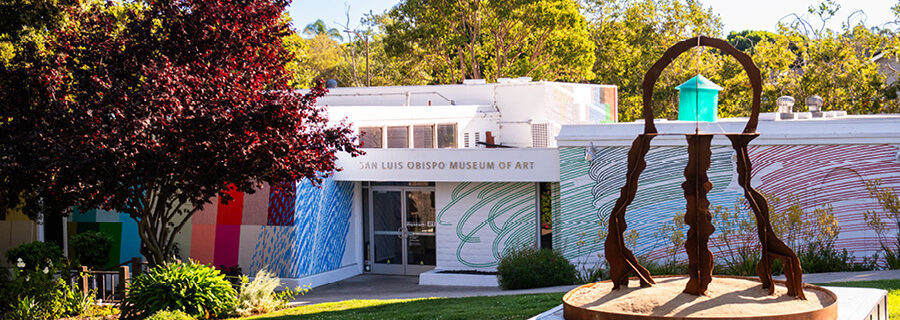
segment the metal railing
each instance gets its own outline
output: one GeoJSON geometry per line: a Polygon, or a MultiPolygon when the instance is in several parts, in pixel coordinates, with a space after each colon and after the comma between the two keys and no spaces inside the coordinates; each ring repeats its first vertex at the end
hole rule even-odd
{"type": "Polygon", "coordinates": [[[103,271],[91,270],[86,266],[82,266],[77,270],[71,270],[69,276],[70,283],[73,288],[79,289],[82,295],[86,296],[93,293],[96,299],[103,303],[118,303],[122,301],[132,280],[141,274],[148,271],[149,267],[148,263],[143,262],[140,258],[136,257],[119,265],[117,270],[113,271],[103,271]]]}
{"type": "Polygon", "coordinates": [[[117,271],[93,271],[83,265],[79,270],[75,270],[70,279],[77,281],[77,286],[73,285],[73,287],[80,288],[82,294],[86,296],[93,293],[96,299],[103,303],[118,303],[123,299],[132,279],[132,275],[128,266],[120,266],[117,271]]]}

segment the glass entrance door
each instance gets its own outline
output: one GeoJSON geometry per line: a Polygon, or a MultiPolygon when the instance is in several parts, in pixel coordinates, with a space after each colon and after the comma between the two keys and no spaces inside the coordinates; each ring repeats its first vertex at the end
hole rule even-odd
{"type": "Polygon", "coordinates": [[[434,193],[433,187],[391,187],[387,188],[373,187],[371,192],[370,213],[371,228],[370,237],[371,249],[370,255],[373,259],[372,272],[376,273],[414,275],[433,269],[436,263],[435,243],[435,216],[434,193]]]}
{"type": "Polygon", "coordinates": [[[370,234],[374,239],[369,240],[375,253],[370,256],[374,257],[372,271],[376,273],[404,274],[403,226],[401,218],[403,209],[402,196],[402,191],[378,190],[373,190],[371,200],[371,224],[374,230],[370,234]]]}
{"type": "Polygon", "coordinates": [[[434,191],[405,191],[406,198],[405,215],[405,223],[406,239],[404,247],[406,248],[406,274],[418,274],[433,269],[436,264],[435,219],[435,214],[434,191]]]}

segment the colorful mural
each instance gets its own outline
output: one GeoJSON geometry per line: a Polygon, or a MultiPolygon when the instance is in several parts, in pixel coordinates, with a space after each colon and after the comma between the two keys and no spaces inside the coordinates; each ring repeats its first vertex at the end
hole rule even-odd
{"type": "Polygon", "coordinates": [[[293,200],[286,203],[282,193],[275,188],[270,197],[269,224],[262,226],[257,235],[249,267],[251,273],[263,267],[281,277],[296,278],[339,268],[346,249],[350,222],[353,191],[353,183],[344,181],[339,182],[329,179],[324,182],[321,188],[317,188],[308,183],[299,183],[295,185],[296,195],[293,200]]]}
{"type": "MultiPolygon", "coordinates": [[[[176,238],[180,259],[190,259],[220,267],[240,266],[245,274],[251,274],[265,267],[280,277],[295,278],[332,270],[339,268],[345,254],[351,219],[353,191],[353,183],[325,179],[320,189],[305,181],[279,187],[265,186],[253,194],[233,192],[229,195],[234,199],[226,204],[217,200],[206,206],[192,217],[190,222],[176,238]],[[284,188],[290,188],[296,191],[293,197],[287,196],[284,188]]],[[[69,237],[88,230],[103,232],[118,240],[111,251],[109,265],[115,265],[140,256],[140,243],[135,222],[125,214],[94,210],[83,213],[77,213],[70,216],[68,226],[69,237]]]]}
{"type": "Polygon", "coordinates": [[[69,217],[67,225],[67,234],[69,238],[80,232],[93,231],[97,231],[105,234],[109,236],[114,240],[112,248],[110,248],[109,257],[107,261],[107,266],[112,267],[136,257],[140,257],[140,241],[137,231],[137,224],[128,214],[113,212],[102,210],[90,210],[86,212],[73,212],[69,217]]]}
{"type": "Polygon", "coordinates": [[[13,265],[6,261],[5,253],[10,249],[18,246],[22,244],[29,243],[37,240],[37,225],[19,210],[13,209],[8,212],[4,212],[0,218],[0,267],[8,267],[13,265]]]}
{"type": "MultiPolygon", "coordinates": [[[[784,146],[753,146],[750,150],[753,167],[753,186],[762,193],[778,197],[796,196],[804,213],[830,205],[841,229],[835,244],[836,248],[851,251],[858,258],[869,256],[879,249],[876,234],[867,228],[863,215],[866,210],[880,210],[877,202],[871,198],[865,186],[866,181],[881,179],[884,186],[900,189],[900,164],[897,146],[883,145],[788,145],[784,146]]],[[[561,148],[561,210],[554,218],[554,246],[575,261],[590,262],[598,260],[603,248],[602,240],[598,235],[605,229],[606,219],[619,194],[619,189],[624,185],[627,147],[595,147],[592,157],[586,157],[586,148],[561,148]]],[[[640,233],[633,249],[636,254],[653,260],[670,256],[666,235],[658,233],[661,226],[672,219],[675,214],[684,211],[685,203],[680,185],[684,181],[683,171],[687,161],[687,153],[684,147],[653,147],[647,155],[648,169],[641,175],[638,192],[626,215],[629,229],[640,233]]],[[[713,188],[708,195],[712,206],[736,207],[744,194],[737,184],[732,148],[715,145],[712,149],[712,164],[708,172],[713,188]]],[[[775,206],[776,211],[783,210],[790,204],[784,201],[775,206]]]]}
{"type": "Polygon", "coordinates": [[[495,268],[500,257],[506,248],[512,248],[535,244],[537,235],[536,192],[535,183],[512,183],[465,182],[461,183],[440,183],[436,185],[436,205],[439,210],[436,219],[437,224],[438,268],[448,269],[495,268]]]}

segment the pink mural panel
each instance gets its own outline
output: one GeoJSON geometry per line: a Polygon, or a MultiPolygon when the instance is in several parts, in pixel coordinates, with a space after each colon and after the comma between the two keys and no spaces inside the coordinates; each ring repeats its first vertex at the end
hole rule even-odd
{"type": "MultiPolygon", "coordinates": [[[[870,210],[883,211],[877,201],[871,197],[866,187],[866,181],[881,180],[883,187],[900,187],[900,164],[897,160],[897,147],[886,145],[811,145],[795,146],[764,146],[752,148],[750,152],[754,167],[753,171],[756,189],[766,194],[781,196],[790,195],[798,196],[804,211],[811,212],[816,209],[830,206],[839,223],[840,234],[834,245],[839,249],[846,249],[857,254],[857,259],[880,250],[877,234],[867,226],[863,213],[870,210]]],[[[774,209],[783,211],[788,204],[784,203],[774,209]]]]}
{"type": "Polygon", "coordinates": [[[212,203],[208,203],[199,211],[195,213],[192,217],[192,224],[206,224],[213,225],[217,223],[217,218],[218,198],[212,199],[212,203]]]}
{"type": "Polygon", "coordinates": [[[240,225],[236,225],[218,224],[216,229],[214,265],[219,266],[230,267],[238,264],[239,249],[240,241],[240,225]]]}
{"type": "Polygon", "coordinates": [[[190,258],[201,263],[209,264],[214,262],[214,249],[217,229],[216,225],[208,224],[194,224],[192,227],[191,241],[190,258]]]}
{"type": "Polygon", "coordinates": [[[265,184],[253,194],[245,194],[244,197],[242,219],[242,225],[266,225],[268,220],[268,211],[270,188],[268,184],[265,184]]]}

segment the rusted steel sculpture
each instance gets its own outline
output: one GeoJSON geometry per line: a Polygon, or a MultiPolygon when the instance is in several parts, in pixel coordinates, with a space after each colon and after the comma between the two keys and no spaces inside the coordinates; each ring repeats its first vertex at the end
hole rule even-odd
{"type": "MultiPolygon", "coordinates": [[[[733,47],[723,40],[703,36],[682,41],[669,48],[664,54],[646,73],[643,83],[643,113],[645,129],[634,141],[628,155],[627,180],[610,215],[608,235],[605,244],[605,253],[610,269],[610,276],[616,290],[622,285],[627,286],[629,274],[634,274],[643,286],[649,286],[655,283],[648,271],[638,263],[631,251],[625,247],[623,236],[626,229],[625,210],[635,197],[641,172],[646,168],[645,156],[649,150],[651,139],[658,135],[651,107],[653,88],[661,72],[678,56],[692,47],[705,46],[717,48],[737,59],[746,71],[753,90],[752,113],[742,133],[723,133],[730,139],[737,154],[737,170],[740,184],[755,216],[762,250],[761,259],[756,270],[763,287],[773,294],[774,287],[771,275],[771,266],[773,258],[780,258],[784,265],[788,295],[804,299],[801,268],[796,254],[775,235],[770,223],[768,208],[765,198],[750,185],[751,165],[747,151],[749,142],[759,135],[756,131],[758,121],[762,88],[760,72],[749,56],[733,47]]],[[[689,157],[684,173],[686,180],[682,185],[687,203],[685,221],[690,227],[685,244],[689,260],[689,281],[683,292],[696,295],[704,295],[712,278],[713,256],[708,247],[709,238],[714,230],[706,194],[713,187],[707,175],[711,159],[710,143],[715,133],[701,133],[699,131],[693,134],[686,134],[689,157]]]]}

